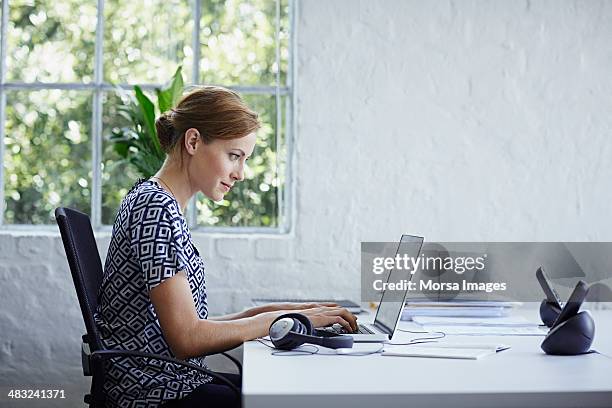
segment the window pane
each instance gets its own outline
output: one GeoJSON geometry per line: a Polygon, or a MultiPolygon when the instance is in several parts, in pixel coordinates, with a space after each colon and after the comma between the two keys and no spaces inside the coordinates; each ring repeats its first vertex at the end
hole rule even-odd
{"type": "MultiPolygon", "coordinates": [[[[275,36],[276,2],[271,0],[250,0],[246,1],[230,0],[202,0],[201,36],[201,80],[205,83],[227,85],[274,85],[276,81],[276,43],[275,36]]],[[[284,30],[283,36],[287,37],[288,16],[287,0],[281,2],[281,17],[284,30]]],[[[281,54],[287,60],[288,54],[284,45],[285,52],[281,54]]],[[[286,70],[286,63],[281,63],[281,67],[286,70]]]]}
{"type": "Polygon", "coordinates": [[[60,1],[14,0],[9,4],[9,22],[7,32],[7,79],[26,82],[91,82],[93,78],[95,33],[96,25],[96,1],[87,1],[65,0],[60,1]]]}
{"type": "Polygon", "coordinates": [[[134,167],[122,162],[120,155],[116,152],[114,144],[108,140],[113,131],[126,127],[130,128],[130,122],[124,117],[120,115],[118,111],[121,101],[120,97],[115,92],[103,94],[103,123],[102,132],[103,136],[102,149],[102,208],[101,221],[103,225],[112,225],[113,223],[121,201],[133,184],[142,176],[136,171],[134,167]]]}
{"type": "Polygon", "coordinates": [[[53,210],[59,206],[67,206],[89,213],[91,196],[91,146],[90,141],[92,96],[91,92],[52,90],[43,90],[35,92],[19,91],[7,91],[4,164],[5,201],[6,209],[3,221],[8,224],[53,224],[53,210]]]}
{"type": "Polygon", "coordinates": [[[182,0],[150,0],[146,2],[128,2],[115,0],[105,2],[104,17],[105,28],[104,37],[104,80],[116,83],[164,83],[170,79],[178,65],[183,65],[183,74],[187,82],[191,81],[193,58],[192,46],[193,22],[192,3],[182,0]]]}
{"type": "MultiPolygon", "coordinates": [[[[274,95],[247,95],[243,98],[249,106],[259,113],[262,123],[262,127],[258,133],[256,148],[245,169],[245,180],[237,184],[221,203],[213,202],[199,193],[196,203],[198,224],[205,226],[238,226],[261,227],[275,227],[279,226],[278,211],[278,187],[285,181],[281,179],[283,172],[281,163],[277,162],[276,141],[276,104],[274,95]]],[[[285,102],[285,98],[281,98],[281,108],[285,102]]]]}
{"type": "Polygon", "coordinates": [[[289,0],[280,0],[280,7],[279,45],[280,61],[280,85],[287,85],[287,76],[289,61],[290,26],[289,15],[289,0]]]}

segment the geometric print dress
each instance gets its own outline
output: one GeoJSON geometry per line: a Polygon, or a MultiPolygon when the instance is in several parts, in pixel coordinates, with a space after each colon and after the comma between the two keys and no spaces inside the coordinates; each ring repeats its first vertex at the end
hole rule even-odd
{"type": "MultiPolygon", "coordinates": [[[[149,180],[139,180],[122,201],[114,223],[95,318],[105,348],[143,351],[175,358],[162,333],[158,319],[149,296],[150,290],[178,272],[185,271],[199,319],[206,319],[208,315],[203,261],[194,245],[186,222],[179,209],[179,205],[175,198],[157,183],[149,180]]],[[[170,363],[140,358],[111,359],[107,368],[104,386],[108,407],[156,407],[165,401],[184,397],[200,385],[212,381],[210,377],[195,371],[170,363]]],[[[186,361],[206,368],[203,357],[195,357],[186,361]]]]}

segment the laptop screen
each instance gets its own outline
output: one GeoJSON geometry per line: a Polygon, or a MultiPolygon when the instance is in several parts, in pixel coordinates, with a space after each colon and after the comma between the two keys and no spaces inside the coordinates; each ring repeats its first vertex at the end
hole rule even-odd
{"type": "MultiPolygon", "coordinates": [[[[407,289],[403,291],[393,290],[385,290],[382,295],[375,319],[374,324],[388,334],[392,335],[399,320],[403,307],[407,293],[407,289]]],[[[420,253],[424,238],[422,237],[407,235],[402,235],[396,254],[403,258],[405,254],[408,258],[417,258],[420,253]]],[[[404,280],[410,281],[413,276],[408,269],[399,269],[395,268],[390,271],[387,282],[400,282],[404,280]]]]}

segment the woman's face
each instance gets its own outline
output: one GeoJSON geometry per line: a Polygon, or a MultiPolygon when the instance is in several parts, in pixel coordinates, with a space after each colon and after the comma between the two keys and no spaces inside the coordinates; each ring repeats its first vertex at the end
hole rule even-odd
{"type": "Polygon", "coordinates": [[[235,182],[244,180],[244,168],[246,160],[252,155],[256,140],[256,134],[252,133],[241,138],[229,140],[216,139],[207,145],[198,137],[189,167],[189,174],[193,189],[201,192],[214,201],[220,201],[230,190],[235,182]]]}

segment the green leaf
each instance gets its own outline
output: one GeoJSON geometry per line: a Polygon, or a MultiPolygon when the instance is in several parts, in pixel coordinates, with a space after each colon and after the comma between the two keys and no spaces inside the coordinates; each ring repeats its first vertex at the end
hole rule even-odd
{"type": "Polygon", "coordinates": [[[125,159],[128,156],[129,144],[125,142],[116,142],[114,145],[114,149],[117,154],[121,157],[125,159]]]}
{"type": "Polygon", "coordinates": [[[155,126],[155,108],[153,104],[149,98],[143,93],[141,88],[137,84],[134,88],[136,97],[143,119],[146,130],[146,136],[148,140],[155,148],[154,150],[161,152],[161,147],[157,138],[155,126]]]}
{"type": "Polygon", "coordinates": [[[134,122],[135,120],[135,116],[133,115],[133,111],[123,108],[118,108],[118,115],[124,118],[129,121],[134,122]]]}
{"type": "Polygon", "coordinates": [[[158,101],[159,114],[164,113],[175,106],[182,95],[184,86],[184,83],[182,75],[182,66],[179,66],[174,74],[167,87],[161,89],[157,88],[156,90],[158,101]]]}

